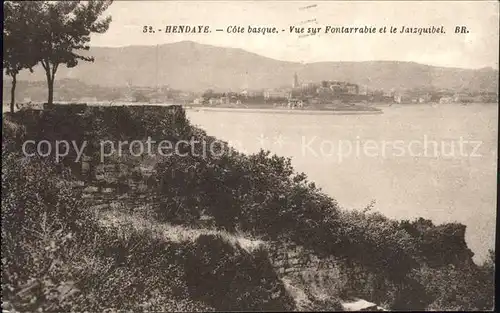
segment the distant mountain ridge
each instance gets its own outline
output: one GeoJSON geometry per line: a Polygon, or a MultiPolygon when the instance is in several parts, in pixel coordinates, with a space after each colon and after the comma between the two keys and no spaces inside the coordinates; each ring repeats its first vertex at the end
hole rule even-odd
{"type": "MultiPolygon", "coordinates": [[[[341,62],[322,62],[305,64],[276,60],[240,49],[219,47],[186,41],[156,46],[133,46],[113,48],[107,47],[92,47],[89,53],[96,58],[94,63],[80,63],[77,67],[70,69],[61,66],[56,77],[56,89],[58,80],[68,78],[78,79],[87,84],[108,87],[130,86],[143,87],[152,87],[166,85],[176,89],[195,91],[202,91],[208,89],[237,91],[243,89],[279,88],[285,86],[291,86],[294,73],[297,73],[301,82],[319,82],[323,80],[334,80],[347,81],[378,89],[401,89],[428,88],[495,92],[498,88],[498,70],[490,68],[478,69],[465,69],[430,66],[411,62],[389,61],[341,62]]],[[[22,72],[19,80],[44,80],[45,76],[40,67],[32,74],[22,72]]]]}

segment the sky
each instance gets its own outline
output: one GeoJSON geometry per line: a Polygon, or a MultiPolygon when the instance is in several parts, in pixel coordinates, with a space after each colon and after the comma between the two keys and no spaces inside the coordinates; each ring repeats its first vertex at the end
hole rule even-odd
{"type": "Polygon", "coordinates": [[[106,12],[113,20],[107,33],[93,35],[91,44],[97,46],[116,47],[134,45],[154,45],[188,40],[217,46],[239,48],[278,60],[308,63],[326,61],[359,61],[386,60],[409,61],[438,66],[466,68],[492,67],[498,70],[499,48],[499,3],[495,1],[313,1],[306,2],[286,1],[115,1],[106,12]],[[324,34],[302,37],[288,32],[289,26],[322,27],[322,32],[328,25],[351,27],[399,27],[416,27],[443,26],[447,33],[429,35],[391,33],[363,34],[324,34]],[[158,32],[167,25],[208,25],[213,32],[206,34],[177,34],[158,32]],[[225,31],[228,26],[257,27],[278,27],[280,34],[230,34],[225,31]],[[467,26],[468,34],[454,34],[455,26],[467,26]],[[153,26],[155,34],[143,33],[143,26],[153,26]],[[225,30],[217,33],[217,28],[225,30]]]}

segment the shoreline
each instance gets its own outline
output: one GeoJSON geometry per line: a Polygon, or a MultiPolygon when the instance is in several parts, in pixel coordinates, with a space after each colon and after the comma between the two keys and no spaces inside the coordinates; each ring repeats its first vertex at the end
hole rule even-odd
{"type": "Polygon", "coordinates": [[[198,107],[182,106],[187,111],[201,112],[201,111],[224,112],[232,112],[255,113],[263,113],[286,114],[293,114],[316,115],[376,115],[383,114],[383,110],[314,110],[292,109],[282,109],[260,108],[241,108],[219,107],[221,108],[213,107],[198,107]]]}

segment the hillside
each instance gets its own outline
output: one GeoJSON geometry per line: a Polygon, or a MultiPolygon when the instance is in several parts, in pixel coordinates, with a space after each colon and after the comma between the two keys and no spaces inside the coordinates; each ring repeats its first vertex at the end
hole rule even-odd
{"type": "MultiPolygon", "coordinates": [[[[186,41],[157,46],[132,46],[115,48],[93,47],[89,53],[95,57],[95,64],[83,63],[72,69],[61,67],[57,75],[57,80],[68,78],[78,79],[87,84],[114,87],[131,85],[153,87],[160,85],[169,85],[173,88],[192,91],[202,91],[208,89],[232,90],[270,88],[290,86],[295,71],[302,82],[328,80],[341,80],[366,85],[375,89],[429,88],[461,90],[465,88],[475,91],[488,91],[495,92],[498,88],[498,70],[484,68],[479,70],[437,67],[409,62],[386,61],[352,62],[325,62],[305,64],[275,60],[239,49],[218,47],[186,41]]],[[[44,72],[39,67],[33,75],[22,72],[18,80],[45,80],[44,72]]]]}

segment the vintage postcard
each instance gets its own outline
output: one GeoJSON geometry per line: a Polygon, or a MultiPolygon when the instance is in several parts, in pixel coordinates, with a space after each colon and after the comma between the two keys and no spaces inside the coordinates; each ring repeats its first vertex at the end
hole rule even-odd
{"type": "Polygon", "coordinates": [[[172,312],[217,311],[489,311],[495,309],[495,246],[497,210],[499,46],[499,2],[489,1],[5,1],[3,29],[2,200],[2,312],[172,312]]]}

